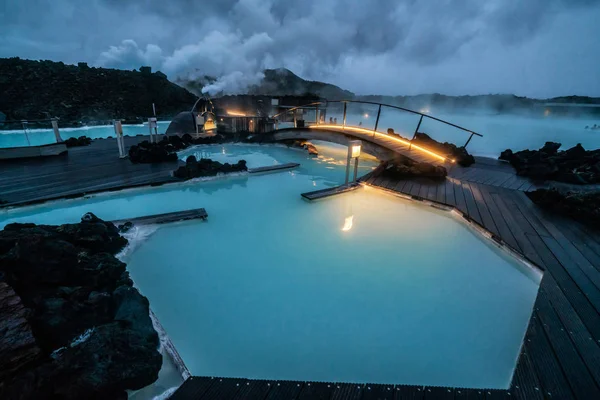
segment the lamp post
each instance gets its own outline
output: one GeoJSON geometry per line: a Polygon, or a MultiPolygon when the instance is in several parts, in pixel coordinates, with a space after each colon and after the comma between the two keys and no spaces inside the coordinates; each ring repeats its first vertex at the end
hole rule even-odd
{"type": "Polygon", "coordinates": [[[357,174],[358,162],[361,152],[362,144],[360,140],[352,140],[354,141],[349,141],[348,146],[347,164],[346,169],[345,181],[345,185],[349,185],[349,180],[350,164],[353,158],[355,160],[354,165],[354,175],[352,183],[356,183],[357,178],[357,174]]]}

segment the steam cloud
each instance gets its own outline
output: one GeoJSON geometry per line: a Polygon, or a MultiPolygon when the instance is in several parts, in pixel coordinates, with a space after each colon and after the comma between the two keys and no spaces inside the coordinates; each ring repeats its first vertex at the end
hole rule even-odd
{"type": "Polygon", "coordinates": [[[407,94],[436,91],[451,94],[503,92],[540,96],[581,93],[600,95],[600,75],[596,72],[600,59],[600,26],[594,17],[600,14],[599,0],[468,0],[456,1],[372,0],[313,0],[297,1],[275,0],[131,0],[91,0],[85,3],[74,0],[23,0],[5,5],[6,12],[0,14],[0,55],[58,59],[66,62],[91,61],[94,65],[130,69],[149,65],[166,73],[171,80],[199,80],[209,85],[204,88],[210,92],[236,93],[261,80],[263,69],[285,67],[307,79],[326,80],[358,93],[407,94]]]}

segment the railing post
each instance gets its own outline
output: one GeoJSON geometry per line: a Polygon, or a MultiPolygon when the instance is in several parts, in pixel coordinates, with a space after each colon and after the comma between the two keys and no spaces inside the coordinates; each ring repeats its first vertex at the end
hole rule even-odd
{"type": "Polygon", "coordinates": [[[474,134],[472,131],[471,134],[463,147],[466,149],[467,146],[471,140],[474,134]]]}
{"type": "Polygon", "coordinates": [[[347,106],[347,102],[344,102],[343,119],[343,129],[345,129],[346,123],[347,106]]]}
{"type": "Polygon", "coordinates": [[[420,119],[416,128],[412,139],[409,145],[409,150],[411,150],[412,144],[412,140],[413,142],[419,129],[423,119],[423,115],[421,115],[420,119]]]}
{"type": "Polygon", "coordinates": [[[28,121],[26,120],[21,120],[22,124],[25,136],[26,136],[26,141],[27,139],[28,146],[31,146],[27,131],[28,129],[28,121]]]}
{"type": "Polygon", "coordinates": [[[55,137],[56,142],[58,143],[63,142],[63,139],[61,138],[58,126],[58,119],[56,118],[52,118],[51,121],[52,126],[55,137]]]}
{"type": "Polygon", "coordinates": [[[315,118],[315,124],[317,124],[317,126],[320,122],[319,114],[319,110],[318,105],[316,105],[315,118]]]}
{"type": "Polygon", "coordinates": [[[377,115],[374,130],[374,132],[376,132],[378,127],[378,123],[380,118],[381,108],[382,108],[381,103],[379,106],[377,115]]]}

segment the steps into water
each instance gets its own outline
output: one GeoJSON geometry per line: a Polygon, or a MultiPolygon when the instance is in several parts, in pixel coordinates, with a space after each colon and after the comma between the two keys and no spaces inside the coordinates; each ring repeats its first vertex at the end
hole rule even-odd
{"type": "Polygon", "coordinates": [[[198,219],[204,220],[209,216],[204,208],[197,208],[199,209],[194,209],[146,216],[120,220],[110,221],[117,226],[130,222],[134,225],[138,225],[160,224],[176,222],[187,220],[198,219]]]}
{"type": "Polygon", "coordinates": [[[310,192],[302,193],[301,196],[306,199],[311,201],[320,199],[343,193],[349,192],[358,189],[361,185],[357,183],[351,183],[346,185],[346,184],[331,188],[328,188],[310,192]]]}

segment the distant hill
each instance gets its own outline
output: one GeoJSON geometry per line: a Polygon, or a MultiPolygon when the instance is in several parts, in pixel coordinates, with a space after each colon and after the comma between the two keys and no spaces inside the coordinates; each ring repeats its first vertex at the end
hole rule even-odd
{"type": "MultiPolygon", "coordinates": [[[[253,95],[276,96],[315,96],[332,100],[351,99],[355,97],[354,93],[342,89],[335,85],[317,81],[312,81],[306,80],[298,76],[289,70],[284,68],[277,69],[267,69],[263,71],[264,77],[261,82],[246,89],[245,93],[236,93],[242,95],[246,94],[253,95]]],[[[203,88],[218,81],[216,77],[204,75],[194,80],[178,80],[177,83],[185,87],[189,90],[199,95],[202,93],[203,88]]],[[[225,94],[223,93],[216,93],[216,98],[225,94]]],[[[199,74],[199,70],[195,70],[199,74]]]]}
{"type": "Polygon", "coordinates": [[[352,92],[342,89],[337,86],[323,82],[306,80],[296,75],[288,69],[282,68],[277,69],[266,69],[264,72],[265,77],[260,84],[250,88],[248,92],[250,94],[278,96],[287,95],[293,95],[297,96],[304,95],[314,95],[331,100],[353,99],[355,95],[352,92]]]}
{"type": "Polygon", "coordinates": [[[115,118],[133,120],[152,116],[152,102],[156,105],[157,116],[166,118],[176,115],[179,111],[191,109],[198,96],[169,81],[164,74],[158,72],[152,73],[149,67],[143,67],[138,71],[130,71],[89,67],[84,62],[77,65],[67,65],[61,62],[24,60],[19,58],[0,59],[0,116],[5,115],[5,120],[40,119],[59,116],[61,126],[77,126],[83,123],[111,120],[115,118]]]}

